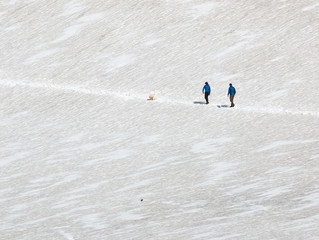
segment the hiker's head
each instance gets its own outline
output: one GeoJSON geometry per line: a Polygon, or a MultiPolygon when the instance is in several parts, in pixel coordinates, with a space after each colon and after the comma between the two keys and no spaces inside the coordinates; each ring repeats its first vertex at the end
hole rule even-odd
{"type": "Polygon", "coordinates": [[[229,83],[229,86],[232,86],[232,83],[229,83]]]}
{"type": "Polygon", "coordinates": [[[209,84],[207,83],[209,82],[205,82],[205,85],[209,84]]]}

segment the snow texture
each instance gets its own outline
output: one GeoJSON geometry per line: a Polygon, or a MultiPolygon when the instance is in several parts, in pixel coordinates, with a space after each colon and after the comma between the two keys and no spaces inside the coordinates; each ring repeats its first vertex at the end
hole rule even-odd
{"type": "Polygon", "coordinates": [[[319,80],[319,0],[299,1],[273,0],[264,1],[242,0],[222,0],[218,1],[196,0],[119,1],[57,0],[8,0],[0,2],[0,203],[0,239],[157,239],[270,240],[319,239],[319,105],[318,98],[319,80]],[[236,87],[235,108],[230,109],[227,92],[230,81],[236,87]],[[207,80],[211,86],[210,104],[206,106],[201,90],[207,80]],[[148,101],[150,93],[156,94],[156,100],[148,101]]]}

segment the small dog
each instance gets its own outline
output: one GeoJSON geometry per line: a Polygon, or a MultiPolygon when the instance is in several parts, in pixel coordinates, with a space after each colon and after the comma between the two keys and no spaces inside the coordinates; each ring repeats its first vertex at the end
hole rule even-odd
{"type": "Polygon", "coordinates": [[[156,100],[156,96],[153,92],[153,94],[150,94],[149,99],[153,101],[154,100],[156,100]]]}

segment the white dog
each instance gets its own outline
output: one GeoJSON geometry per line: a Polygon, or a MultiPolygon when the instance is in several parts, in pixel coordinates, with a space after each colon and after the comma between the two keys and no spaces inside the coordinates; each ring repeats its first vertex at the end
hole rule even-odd
{"type": "Polygon", "coordinates": [[[150,100],[156,100],[156,96],[155,93],[151,93],[149,97],[150,100]]]}

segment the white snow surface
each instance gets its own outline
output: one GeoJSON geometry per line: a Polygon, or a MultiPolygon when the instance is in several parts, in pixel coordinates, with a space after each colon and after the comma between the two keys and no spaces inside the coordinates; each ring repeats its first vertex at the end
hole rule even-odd
{"type": "Polygon", "coordinates": [[[319,80],[319,0],[134,0],[128,1],[50,0],[1,0],[0,6],[0,239],[113,239],[152,239],[275,240],[319,240],[319,103],[318,98],[319,80]],[[201,91],[205,80],[213,87],[209,105],[201,104],[204,100],[201,91]],[[235,108],[228,108],[227,89],[230,82],[236,87],[235,108]],[[157,101],[147,101],[150,92],[156,93],[157,101]]]}

